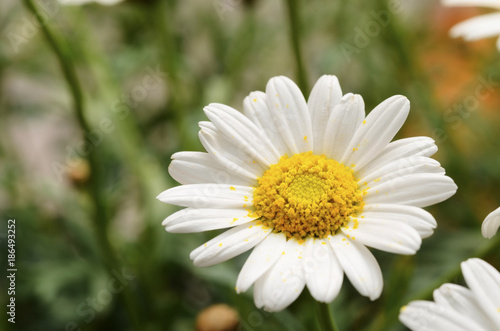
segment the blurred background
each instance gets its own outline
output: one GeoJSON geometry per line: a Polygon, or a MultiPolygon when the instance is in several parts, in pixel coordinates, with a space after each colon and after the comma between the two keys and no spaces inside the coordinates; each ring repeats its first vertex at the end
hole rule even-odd
{"type": "MultiPolygon", "coordinates": [[[[384,292],[375,303],[359,295],[345,279],[341,294],[331,305],[340,330],[405,330],[396,318],[399,308],[413,298],[426,298],[445,278],[462,284],[458,262],[479,255],[500,269],[500,254],[480,234],[480,223],[500,203],[500,61],[494,38],[470,43],[449,38],[448,29],[459,21],[488,11],[476,8],[443,8],[438,1],[352,1],[128,0],[112,6],[91,3],[79,6],[64,5],[53,0],[39,0],[36,5],[74,69],[82,91],[83,108],[76,112],[72,94],[59,62],[42,29],[23,1],[5,0],[0,1],[0,197],[2,261],[7,262],[7,219],[16,219],[16,325],[8,323],[4,313],[0,325],[3,330],[194,330],[210,330],[211,316],[197,317],[203,309],[215,304],[227,304],[214,315],[234,330],[238,320],[242,330],[310,330],[316,328],[316,316],[307,290],[285,312],[269,314],[254,307],[252,291],[237,295],[234,288],[238,272],[249,253],[210,268],[193,268],[188,253],[218,233],[169,234],[161,227],[162,220],[177,209],[154,199],[161,191],[176,185],[167,171],[171,156],[175,151],[203,151],[197,138],[198,122],[206,119],[201,108],[211,102],[227,104],[241,110],[243,98],[253,90],[263,90],[270,77],[281,75],[300,80],[292,40],[298,41],[303,60],[304,76],[301,86],[307,96],[314,82],[323,74],[336,74],[344,91],[362,94],[368,111],[389,96],[400,93],[411,99],[411,114],[397,138],[426,135],[435,139],[440,150],[435,156],[460,188],[454,197],[428,209],[439,222],[435,235],[425,240],[417,256],[400,256],[374,251],[384,273],[384,292]],[[297,13],[296,34],[291,34],[290,3],[297,13]]],[[[8,278],[1,277],[0,305],[7,305],[8,278]]]]}

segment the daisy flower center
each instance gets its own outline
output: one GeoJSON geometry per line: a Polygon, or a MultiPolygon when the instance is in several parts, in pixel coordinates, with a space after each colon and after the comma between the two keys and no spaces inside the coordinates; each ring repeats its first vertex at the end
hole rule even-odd
{"type": "Polygon", "coordinates": [[[336,232],[342,226],[346,225],[350,218],[356,216],[361,212],[364,205],[362,197],[363,193],[359,188],[353,170],[334,160],[328,158],[323,155],[313,155],[312,152],[294,154],[293,157],[283,156],[277,164],[272,165],[258,180],[258,186],[254,189],[253,200],[256,214],[264,225],[274,228],[275,232],[285,233],[288,238],[294,237],[300,240],[309,237],[324,238],[336,232]]]}

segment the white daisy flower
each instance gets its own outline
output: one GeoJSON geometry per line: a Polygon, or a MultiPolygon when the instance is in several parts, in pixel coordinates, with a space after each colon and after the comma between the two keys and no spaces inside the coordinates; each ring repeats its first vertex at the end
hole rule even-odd
{"type": "Polygon", "coordinates": [[[447,330],[460,331],[489,331],[500,330],[500,273],[492,266],[479,258],[473,258],[461,263],[462,272],[469,289],[455,284],[444,284],[433,292],[434,301],[414,301],[405,306],[401,310],[399,318],[402,323],[412,330],[439,331],[447,330]]]}
{"type": "Polygon", "coordinates": [[[409,113],[409,102],[404,96],[394,96],[381,103],[365,117],[363,97],[350,93],[343,95],[336,76],[322,76],[316,84],[307,103],[297,86],[287,77],[274,77],[267,83],[266,92],[254,92],[244,99],[243,113],[222,104],[210,104],[204,110],[211,122],[201,122],[200,140],[208,152],[182,152],[174,154],[169,170],[172,177],[183,185],[162,192],[157,198],[163,202],[188,207],[166,218],[163,224],[169,232],[195,232],[233,227],[194,250],[190,256],[196,266],[205,267],[220,263],[255,247],[243,266],[236,283],[236,292],[244,292],[254,283],[255,306],[271,311],[281,311],[296,299],[306,285],[315,299],[322,302],[331,302],[340,290],[344,273],[359,292],[373,300],[380,296],[383,284],[380,266],[366,246],[399,254],[414,254],[420,247],[421,239],[432,234],[437,223],[429,213],[420,208],[443,201],[454,194],[457,187],[436,161],[430,158],[437,150],[433,140],[426,137],[407,138],[390,143],[409,113]]]}
{"type": "MultiPolygon", "coordinates": [[[[473,41],[486,38],[500,36],[500,12],[491,13],[482,15],[468,19],[452,27],[450,34],[453,38],[462,37],[467,41],[473,41]]],[[[442,0],[442,3],[447,6],[478,6],[496,9],[500,9],[500,1],[496,0],[442,0]]],[[[500,38],[497,38],[497,47],[500,51],[500,38]]]]}
{"type": "Polygon", "coordinates": [[[498,230],[500,226],[500,208],[497,208],[497,209],[490,213],[485,219],[482,224],[481,231],[482,231],[482,235],[486,238],[491,238],[495,235],[498,230]]]}

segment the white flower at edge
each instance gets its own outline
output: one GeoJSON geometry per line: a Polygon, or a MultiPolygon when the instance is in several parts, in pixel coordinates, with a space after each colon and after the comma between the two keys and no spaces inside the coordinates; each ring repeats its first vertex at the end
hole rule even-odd
{"type": "MultiPolygon", "coordinates": [[[[467,41],[473,41],[491,37],[500,36],[500,12],[491,13],[482,15],[468,19],[453,26],[450,31],[450,35],[455,38],[462,37],[467,41]]],[[[469,7],[476,6],[486,7],[496,9],[500,9],[500,1],[496,0],[442,0],[443,5],[450,6],[465,6],[469,7]]],[[[500,37],[497,40],[497,48],[500,52],[500,37]]]]}
{"type": "Polygon", "coordinates": [[[77,6],[87,4],[93,2],[103,5],[110,6],[114,5],[123,1],[124,0],[58,0],[61,5],[68,5],[68,6],[72,5],[77,6]]]}
{"type": "Polygon", "coordinates": [[[414,301],[402,308],[399,317],[400,321],[410,329],[416,331],[441,331],[445,330],[462,331],[493,331],[500,330],[500,273],[492,266],[479,258],[473,258],[461,263],[462,272],[469,289],[455,284],[444,284],[433,292],[434,301],[414,301]]]}
{"type": "Polygon", "coordinates": [[[391,142],[407,118],[410,106],[404,96],[394,96],[381,103],[366,116],[362,96],[349,93],[343,96],[337,77],[324,75],[316,83],[307,102],[297,86],[287,77],[274,77],[267,83],[266,92],[252,92],[243,102],[243,113],[222,104],[211,104],[203,109],[211,122],[200,122],[200,139],[207,152],[182,152],[174,154],[169,169],[171,176],[182,185],[162,192],[157,198],[162,202],[187,207],[166,218],[163,224],[169,232],[183,233],[232,228],[195,249],[190,256],[196,266],[205,267],[217,264],[254,248],[244,265],[236,282],[236,292],[242,293],[254,284],[255,306],[271,311],[281,311],[294,301],[306,285],[315,300],[328,303],[338,295],[345,274],[357,291],[375,301],[380,295],[383,285],[382,273],[376,260],[366,246],[398,254],[414,254],[420,247],[422,239],[431,235],[436,225],[434,218],[422,208],[445,200],[456,192],[457,187],[437,162],[429,157],[438,151],[434,141],[427,137],[407,138],[391,142]]]}
{"type": "Polygon", "coordinates": [[[497,208],[497,209],[490,213],[485,219],[482,224],[481,231],[482,231],[482,235],[486,238],[491,238],[495,235],[498,230],[500,226],[500,208],[497,208]]]}

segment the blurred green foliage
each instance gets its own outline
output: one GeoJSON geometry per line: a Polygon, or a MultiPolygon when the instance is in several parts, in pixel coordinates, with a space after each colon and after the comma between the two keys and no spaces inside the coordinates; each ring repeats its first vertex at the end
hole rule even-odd
{"type": "MultiPolygon", "coordinates": [[[[161,221],[177,209],[154,199],[163,190],[176,185],[166,172],[172,153],[183,150],[203,150],[197,138],[197,121],[206,120],[201,108],[214,101],[242,109],[242,100],[250,91],[263,90],[269,77],[283,74],[297,81],[296,65],[291,44],[286,2],[227,0],[173,0],[127,1],[114,6],[63,6],[53,1],[39,1],[37,5],[45,11],[48,25],[59,35],[76,68],[85,99],[85,112],[91,131],[82,136],[64,77],[32,14],[17,1],[7,0],[0,5],[1,46],[0,51],[0,199],[2,226],[7,219],[16,219],[17,278],[16,295],[16,326],[1,319],[2,329],[29,330],[193,330],[198,311],[211,304],[222,302],[234,307],[240,315],[243,330],[308,330],[317,326],[307,290],[286,311],[271,314],[255,309],[251,291],[237,296],[233,285],[248,253],[219,265],[204,269],[193,267],[188,253],[216,233],[170,234],[162,230],[161,221]],[[100,174],[98,184],[103,213],[96,216],[93,196],[88,192],[89,167],[84,158],[91,154],[97,162],[93,171],[100,174]],[[83,136],[90,140],[90,153],[81,153],[83,136]],[[102,240],[108,241],[110,255],[103,251],[102,240]]],[[[438,221],[438,231],[425,241],[417,256],[399,256],[375,252],[385,277],[383,297],[373,303],[359,295],[346,279],[339,297],[330,305],[341,330],[403,330],[396,317],[399,307],[419,295],[426,296],[448,276],[456,274],[459,263],[489,244],[478,232],[484,216],[497,207],[500,194],[500,74],[499,57],[491,41],[467,44],[447,37],[447,30],[464,13],[441,8],[437,1],[407,2],[394,14],[386,1],[298,1],[299,37],[309,87],[322,74],[337,74],[344,91],[362,94],[368,111],[391,94],[405,94],[413,104],[410,116],[398,137],[429,135],[437,141],[440,150],[436,156],[460,188],[453,198],[429,209],[438,221]],[[487,95],[461,112],[455,107],[475,97],[475,88],[486,84],[487,95]]],[[[500,268],[498,250],[482,257],[500,268]]],[[[2,276],[0,303],[5,308],[7,280],[2,276]]],[[[4,248],[6,230],[2,227],[0,241],[4,248]]]]}

